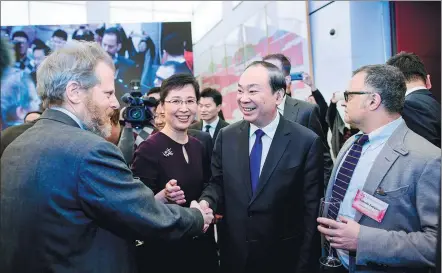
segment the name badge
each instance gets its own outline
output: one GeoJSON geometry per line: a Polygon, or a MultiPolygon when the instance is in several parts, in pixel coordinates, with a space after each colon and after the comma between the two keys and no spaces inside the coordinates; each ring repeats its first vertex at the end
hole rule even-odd
{"type": "Polygon", "coordinates": [[[363,191],[358,190],[353,202],[352,207],[361,213],[367,216],[380,223],[384,217],[386,212],[389,205],[386,203],[363,191]]]}

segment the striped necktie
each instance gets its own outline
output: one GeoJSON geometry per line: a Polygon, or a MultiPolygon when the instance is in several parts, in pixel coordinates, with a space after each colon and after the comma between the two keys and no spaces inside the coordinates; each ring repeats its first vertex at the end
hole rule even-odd
{"type": "MultiPolygon", "coordinates": [[[[332,193],[331,197],[335,200],[343,201],[354,171],[361,155],[362,147],[369,139],[368,135],[362,135],[358,140],[354,142],[339,170],[334,184],[332,189],[332,193]]],[[[331,205],[328,209],[327,218],[337,219],[339,211],[339,208],[331,205]]]]}
{"type": "MultiPolygon", "coordinates": [[[[332,194],[331,196],[334,200],[342,202],[344,198],[353,174],[357,164],[361,155],[363,145],[369,140],[368,135],[362,135],[359,139],[354,142],[339,170],[334,184],[332,190],[332,194]]],[[[340,207],[340,205],[336,206],[332,204],[328,207],[327,214],[327,218],[335,220],[337,219],[340,207]]],[[[330,246],[327,241],[325,245],[326,252],[328,252],[330,246]]],[[[335,251],[333,255],[336,255],[335,251]]]]}

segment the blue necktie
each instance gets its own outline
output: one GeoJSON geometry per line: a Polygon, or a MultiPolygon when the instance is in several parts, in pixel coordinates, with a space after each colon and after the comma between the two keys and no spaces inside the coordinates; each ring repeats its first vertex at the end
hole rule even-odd
{"type": "Polygon", "coordinates": [[[206,129],[205,132],[209,133],[210,131],[211,125],[206,125],[205,128],[206,129]]]}
{"type": "MultiPolygon", "coordinates": [[[[358,162],[361,155],[363,145],[369,140],[368,135],[362,135],[359,139],[354,142],[350,150],[344,160],[339,170],[334,184],[332,189],[332,193],[331,197],[335,199],[334,200],[342,202],[344,198],[353,174],[356,166],[358,162]]],[[[329,205],[327,213],[327,218],[336,220],[339,212],[340,206],[329,205]]],[[[329,247],[326,243],[326,250],[329,247]]]]}
{"type": "Polygon", "coordinates": [[[265,133],[260,129],[259,129],[255,131],[255,133],[256,139],[251,152],[250,155],[250,171],[251,179],[252,193],[255,193],[255,191],[257,187],[259,179],[261,162],[262,154],[262,137],[265,133]]]}

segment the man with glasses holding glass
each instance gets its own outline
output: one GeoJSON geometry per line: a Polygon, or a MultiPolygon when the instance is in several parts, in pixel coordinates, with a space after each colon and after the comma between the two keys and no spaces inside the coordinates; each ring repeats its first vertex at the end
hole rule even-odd
{"type": "Polygon", "coordinates": [[[345,121],[361,130],[346,142],[339,153],[326,194],[326,199],[337,200],[340,206],[328,206],[318,220],[318,230],[326,237],[326,250],[331,246],[343,265],[337,272],[426,272],[435,266],[436,256],[436,241],[440,195],[440,149],[409,129],[400,114],[403,107],[406,88],[404,75],[396,67],[385,65],[372,65],[363,67],[355,71],[348,90],[344,93],[345,121]]]}

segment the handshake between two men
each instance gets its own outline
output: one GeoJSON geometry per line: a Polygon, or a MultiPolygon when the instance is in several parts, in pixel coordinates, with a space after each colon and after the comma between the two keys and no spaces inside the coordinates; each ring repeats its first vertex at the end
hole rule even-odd
{"type": "MultiPolygon", "coordinates": [[[[181,187],[177,185],[177,180],[171,179],[166,185],[164,189],[156,194],[155,197],[158,201],[165,203],[173,203],[181,205],[186,203],[185,195],[183,190],[181,190],[181,187]]],[[[204,232],[206,232],[208,228],[214,221],[214,215],[212,209],[209,208],[209,203],[203,200],[199,203],[196,201],[192,201],[189,208],[196,208],[201,212],[204,219],[204,232]]]]}

